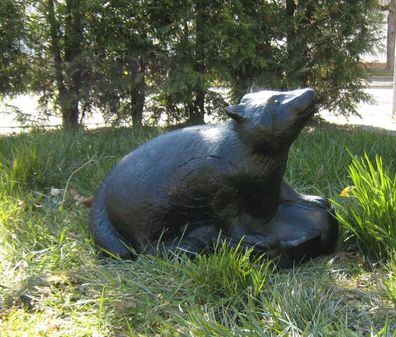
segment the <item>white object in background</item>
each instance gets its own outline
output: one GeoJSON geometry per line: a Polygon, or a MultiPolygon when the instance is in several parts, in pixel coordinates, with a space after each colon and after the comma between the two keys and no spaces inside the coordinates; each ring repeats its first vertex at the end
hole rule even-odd
{"type": "MultiPolygon", "coordinates": [[[[392,112],[392,116],[393,120],[396,120],[396,49],[395,47],[394,63],[393,80],[393,97],[392,112]]],[[[396,35],[395,37],[395,46],[396,44],[396,35]]]]}

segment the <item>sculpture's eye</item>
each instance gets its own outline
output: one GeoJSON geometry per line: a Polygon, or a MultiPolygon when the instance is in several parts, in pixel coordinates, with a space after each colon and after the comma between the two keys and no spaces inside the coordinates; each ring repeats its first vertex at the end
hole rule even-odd
{"type": "Polygon", "coordinates": [[[279,106],[281,103],[282,97],[279,95],[275,95],[273,96],[272,96],[270,100],[270,104],[273,106],[279,106]]]}

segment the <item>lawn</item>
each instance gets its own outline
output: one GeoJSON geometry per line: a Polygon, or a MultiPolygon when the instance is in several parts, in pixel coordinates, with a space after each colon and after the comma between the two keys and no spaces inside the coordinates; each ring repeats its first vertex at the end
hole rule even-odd
{"type": "MultiPolygon", "coordinates": [[[[146,129],[136,132],[126,129],[99,129],[93,131],[70,133],[37,130],[26,134],[0,137],[0,336],[16,336],[233,336],[396,336],[396,259],[375,261],[360,253],[353,240],[346,243],[341,240],[335,253],[286,270],[278,270],[270,263],[256,260],[247,252],[220,248],[213,256],[203,256],[191,261],[180,255],[164,259],[142,256],[133,262],[101,257],[94,247],[87,226],[88,210],[79,202],[81,197],[92,195],[112,165],[134,148],[162,131],[157,129],[146,129]]],[[[300,192],[325,195],[342,203],[339,193],[352,183],[347,171],[352,155],[362,156],[365,151],[370,159],[381,155],[386,171],[392,176],[396,171],[396,137],[379,133],[343,129],[324,124],[307,127],[291,150],[285,178],[300,192]]],[[[342,230],[342,240],[348,236],[348,232],[342,230]]]]}

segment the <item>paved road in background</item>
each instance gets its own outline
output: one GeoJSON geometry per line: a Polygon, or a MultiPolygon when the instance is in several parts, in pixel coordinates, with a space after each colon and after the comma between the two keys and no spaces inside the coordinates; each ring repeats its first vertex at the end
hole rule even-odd
{"type": "MultiPolygon", "coordinates": [[[[359,104],[358,111],[362,118],[356,116],[352,116],[347,118],[343,116],[334,116],[333,112],[323,111],[320,114],[324,119],[330,122],[342,125],[346,124],[351,125],[362,126],[368,129],[382,129],[396,132],[396,121],[392,119],[392,99],[393,95],[392,82],[381,81],[379,82],[371,82],[369,87],[364,90],[373,96],[376,104],[359,104]]],[[[5,108],[4,101],[0,106],[0,134],[21,131],[17,128],[21,125],[14,120],[14,116],[1,113],[5,108]]],[[[22,96],[11,102],[26,113],[33,113],[37,107],[37,101],[30,96],[22,96]]],[[[90,127],[103,126],[103,120],[99,114],[95,114],[84,122],[90,127]]],[[[60,118],[52,118],[49,123],[51,125],[59,125],[61,122],[60,118]]]]}
{"type": "Polygon", "coordinates": [[[349,125],[363,126],[367,128],[376,128],[394,131],[396,132],[396,120],[392,120],[392,104],[393,90],[391,84],[386,86],[376,86],[365,89],[365,91],[373,96],[376,104],[360,104],[357,109],[358,113],[361,115],[361,119],[357,116],[346,117],[342,116],[336,116],[328,111],[321,112],[320,115],[326,120],[330,122],[342,125],[348,124],[349,125]]]}

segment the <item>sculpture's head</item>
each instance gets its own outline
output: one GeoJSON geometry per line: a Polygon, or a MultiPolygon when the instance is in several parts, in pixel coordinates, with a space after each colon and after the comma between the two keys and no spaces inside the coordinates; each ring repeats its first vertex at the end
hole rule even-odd
{"type": "Polygon", "coordinates": [[[226,107],[228,116],[235,120],[238,129],[247,142],[251,142],[256,150],[287,150],[296,138],[306,123],[315,112],[315,90],[308,88],[291,91],[282,92],[278,91],[263,91],[246,94],[242,99],[239,104],[226,107]]]}

